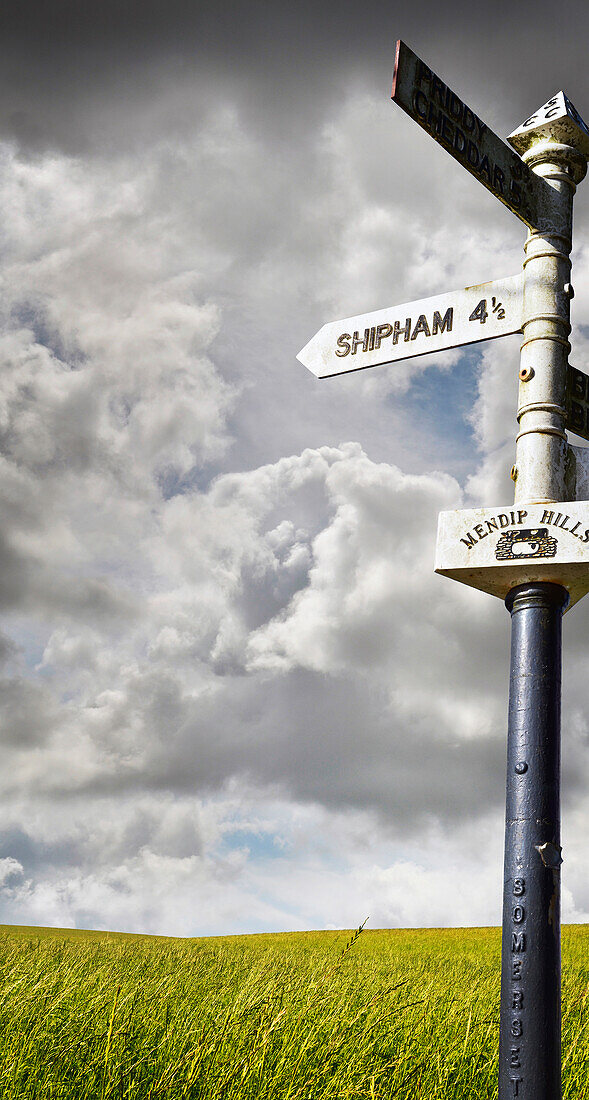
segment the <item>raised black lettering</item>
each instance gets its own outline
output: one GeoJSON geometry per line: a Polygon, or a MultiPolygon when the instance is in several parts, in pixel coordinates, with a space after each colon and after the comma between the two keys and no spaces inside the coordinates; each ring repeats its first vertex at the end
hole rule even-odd
{"type": "Polygon", "coordinates": [[[469,316],[469,321],[473,321],[478,320],[481,324],[485,323],[488,316],[487,305],[487,299],[482,299],[477,304],[469,316]]]}
{"type": "Polygon", "coordinates": [[[512,935],[512,948],[511,946],[512,953],[526,952],[526,935],[523,931],[518,933],[514,932],[512,935]]]}
{"type": "Polygon", "coordinates": [[[433,79],[431,85],[431,96],[437,100],[440,106],[445,107],[445,95],[446,87],[439,77],[433,74],[433,79]]]}
{"type": "Polygon", "coordinates": [[[396,345],[402,332],[403,333],[405,342],[409,341],[411,329],[411,318],[407,318],[404,327],[401,327],[400,322],[396,321],[394,323],[393,336],[392,334],[393,344],[396,345]]]}
{"type": "Polygon", "coordinates": [[[503,196],[505,177],[503,171],[499,167],[495,165],[494,169],[493,184],[494,190],[503,196]]]}
{"type": "Polygon", "coordinates": [[[513,1092],[513,1096],[516,1097],[519,1095],[519,1084],[523,1082],[523,1077],[510,1077],[510,1082],[512,1086],[513,1092]]]}
{"type": "Polygon", "coordinates": [[[442,126],[441,135],[443,139],[448,145],[452,145],[454,136],[454,127],[450,120],[444,115],[442,119],[442,126]]]}
{"type": "Polygon", "coordinates": [[[379,349],[382,340],[389,337],[392,334],[393,330],[392,326],[388,323],[385,323],[378,326],[376,330],[375,349],[379,349]]]}
{"type": "Polygon", "coordinates": [[[350,351],[350,346],[349,342],[351,338],[350,333],[344,333],[337,339],[337,346],[335,354],[340,357],[346,356],[350,351]]]}
{"type": "Polygon", "coordinates": [[[479,164],[479,152],[477,147],[473,141],[469,141],[467,148],[467,158],[469,163],[472,167],[477,168],[479,164]]]}
{"type": "Polygon", "coordinates": [[[510,1068],[513,1069],[517,1068],[521,1068],[521,1064],[519,1059],[519,1055],[520,1047],[512,1047],[510,1051],[510,1068]]]}
{"type": "Polygon", "coordinates": [[[586,377],[582,372],[569,366],[569,376],[571,380],[571,391],[572,395],[582,401],[586,401],[586,385],[585,381],[586,377]]]}
{"type": "Polygon", "coordinates": [[[463,106],[462,102],[456,94],[452,92],[450,92],[447,108],[452,117],[458,122],[462,118],[463,106]]]}
{"type": "Polygon", "coordinates": [[[460,154],[464,153],[467,144],[467,140],[462,130],[456,125],[454,135],[454,148],[456,152],[460,154]]]}
{"type": "Polygon", "coordinates": [[[416,74],[416,80],[418,84],[424,82],[430,84],[433,76],[432,72],[424,63],[420,58],[418,62],[416,74]]]}
{"type": "Polygon", "coordinates": [[[525,918],[525,909],[520,905],[516,905],[513,910],[513,921],[516,923],[522,923],[525,918]]]}
{"type": "Polygon", "coordinates": [[[418,89],[414,91],[413,98],[413,109],[418,118],[425,122],[427,121],[428,105],[428,101],[426,95],[420,90],[418,89]]]}
{"type": "Polygon", "coordinates": [[[472,133],[475,129],[475,117],[473,113],[469,108],[465,106],[464,109],[463,120],[463,126],[467,133],[472,133]]]}
{"type": "Polygon", "coordinates": [[[370,329],[366,328],[362,337],[361,337],[356,329],[351,339],[351,354],[355,356],[358,346],[362,343],[362,351],[367,351],[370,331],[370,329]]]}
{"type": "Polygon", "coordinates": [[[509,197],[511,202],[514,206],[519,207],[521,203],[521,190],[519,185],[513,180],[514,179],[510,180],[509,197]]]}
{"type": "Polygon", "coordinates": [[[523,1027],[522,1022],[519,1018],[512,1019],[511,1028],[511,1036],[515,1038],[520,1038],[523,1033],[523,1027]]]}
{"type": "Polygon", "coordinates": [[[512,962],[512,980],[517,981],[521,980],[522,972],[522,960],[518,959],[514,959],[512,962]]]}
{"type": "Polygon", "coordinates": [[[512,1009],[519,1010],[523,1009],[523,992],[520,990],[512,990],[512,1009]]]}
{"type": "Polygon", "coordinates": [[[470,532],[466,532],[466,537],[460,539],[467,547],[470,551],[470,548],[476,545],[476,539],[472,536],[470,532]]]}
{"type": "Polygon", "coordinates": [[[434,311],[433,315],[432,330],[432,335],[446,331],[451,332],[453,323],[453,307],[449,307],[443,318],[438,311],[434,311]]]}
{"type": "Polygon", "coordinates": [[[443,112],[437,110],[434,103],[430,100],[428,103],[427,127],[430,131],[434,131],[439,135],[441,132],[444,117],[443,112]]]}
{"type": "Polygon", "coordinates": [[[576,109],[567,96],[566,101],[567,110],[581,127],[586,130],[587,128],[583,122],[576,109]]]}
{"type": "Polygon", "coordinates": [[[421,333],[428,337],[431,335],[430,329],[425,315],[421,314],[416,323],[413,331],[411,335],[411,340],[415,340],[418,334],[421,333]]]}
{"type": "Polygon", "coordinates": [[[568,425],[572,431],[583,431],[585,423],[584,409],[578,402],[572,401],[570,403],[570,411],[568,419],[568,425]]]}
{"type": "Polygon", "coordinates": [[[488,156],[484,155],[482,159],[479,167],[479,171],[480,175],[486,176],[488,181],[489,185],[491,184],[491,170],[488,156]]]}
{"type": "Polygon", "coordinates": [[[525,878],[514,878],[513,893],[514,895],[520,897],[525,894],[525,878]]]}

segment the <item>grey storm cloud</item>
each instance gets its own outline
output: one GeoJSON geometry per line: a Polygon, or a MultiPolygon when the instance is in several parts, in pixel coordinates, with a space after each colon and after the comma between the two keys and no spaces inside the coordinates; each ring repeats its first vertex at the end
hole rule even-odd
{"type": "Polygon", "coordinates": [[[385,95],[392,66],[394,40],[400,36],[433,59],[451,84],[452,72],[459,70],[463,97],[482,96],[477,106],[507,104],[524,114],[555,91],[564,78],[561,57],[566,50],[567,90],[573,100],[583,89],[584,38],[588,19],[585,5],[574,1],[558,14],[549,3],[495,4],[410,5],[379,0],[362,9],[356,2],[287,5],[238,0],[224,7],[187,0],[131,0],[90,5],[68,0],[39,4],[29,1],[5,4],[0,21],[0,56],[1,126],[4,137],[16,137],[26,149],[37,150],[55,145],[71,153],[143,141],[158,123],[167,132],[183,133],[213,100],[238,96],[250,125],[269,128],[275,140],[304,140],[305,130],[354,83],[385,95]],[[160,101],[160,111],[151,112],[148,107],[160,101]]]}

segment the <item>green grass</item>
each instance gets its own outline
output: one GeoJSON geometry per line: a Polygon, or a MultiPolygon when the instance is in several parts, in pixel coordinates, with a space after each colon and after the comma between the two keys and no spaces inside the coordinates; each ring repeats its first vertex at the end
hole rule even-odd
{"type": "MultiPolygon", "coordinates": [[[[275,934],[187,940],[117,934],[0,926],[0,1097],[21,1100],[187,1097],[202,1100],[323,1100],[334,1098],[484,1100],[496,1094],[500,933],[498,929],[365,931],[346,949],[352,934],[339,932],[275,934]]],[[[564,1096],[570,1100],[589,1100],[589,1037],[586,1008],[589,985],[589,926],[568,926],[563,931],[563,1016],[564,1096]]]]}

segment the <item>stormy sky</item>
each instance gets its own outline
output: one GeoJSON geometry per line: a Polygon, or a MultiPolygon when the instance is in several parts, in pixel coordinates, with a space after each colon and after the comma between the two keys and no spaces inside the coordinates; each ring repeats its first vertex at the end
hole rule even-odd
{"type": "MultiPolygon", "coordinates": [[[[501,602],[432,573],[438,510],[511,502],[519,341],[517,336],[318,382],[295,357],[322,323],[518,272],[526,229],[389,100],[395,41],[400,36],[502,137],[562,87],[585,118],[589,113],[586,4],[311,3],[199,5],[178,0],[10,3],[0,16],[0,417],[1,797],[0,922],[104,928],[187,935],[324,927],[488,924],[500,922],[509,618],[501,602]]],[[[587,679],[589,605],[583,601],[566,617],[563,734],[564,919],[589,921],[589,739],[587,679]]],[[[583,183],[575,203],[573,364],[589,371],[589,184],[583,183]]]]}

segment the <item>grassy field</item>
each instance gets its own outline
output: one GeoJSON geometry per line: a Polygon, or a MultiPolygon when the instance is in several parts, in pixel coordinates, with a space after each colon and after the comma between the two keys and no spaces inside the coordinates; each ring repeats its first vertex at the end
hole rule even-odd
{"type": "MultiPolygon", "coordinates": [[[[0,927],[2,986],[0,1032],[0,1097],[18,1100],[187,1097],[202,1100],[326,1100],[330,1098],[484,1100],[496,1094],[500,934],[498,929],[364,931],[350,944],[351,934],[340,932],[276,934],[190,940],[44,929],[0,927]]],[[[586,1009],[589,986],[589,925],[563,929],[563,1012],[564,1096],[569,1100],[589,1100],[589,1034],[586,1009]]]]}

